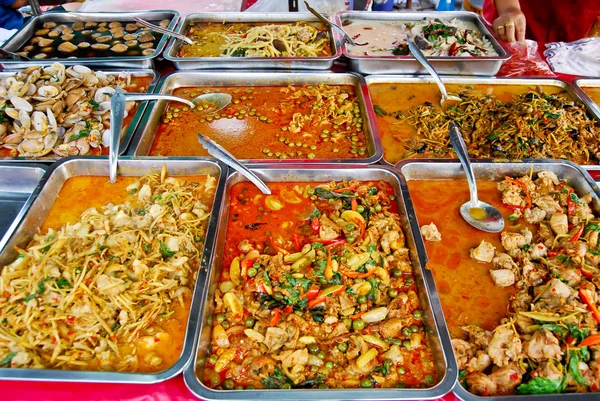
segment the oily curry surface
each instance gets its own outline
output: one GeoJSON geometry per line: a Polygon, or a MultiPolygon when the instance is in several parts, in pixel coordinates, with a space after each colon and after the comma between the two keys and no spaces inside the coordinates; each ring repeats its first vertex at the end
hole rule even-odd
{"type": "MultiPolygon", "coordinates": [[[[461,205],[470,199],[467,181],[429,181],[410,180],[408,184],[420,227],[433,222],[438,228],[443,239],[439,242],[425,241],[429,261],[428,266],[433,273],[447,323],[452,336],[460,338],[464,336],[459,326],[466,325],[476,325],[488,330],[494,329],[507,314],[509,296],[517,290],[513,287],[500,288],[495,286],[489,275],[489,267],[470,258],[469,251],[480,243],[482,239],[497,247],[501,245],[498,235],[483,232],[474,228],[464,221],[459,211],[461,205]]],[[[477,181],[480,199],[499,208],[505,219],[513,212],[503,206],[494,181],[477,181]]],[[[519,230],[511,227],[511,222],[506,220],[508,230],[519,230]]]]}
{"type": "Polygon", "coordinates": [[[325,183],[268,183],[273,195],[266,197],[251,183],[238,183],[231,189],[231,204],[219,287],[216,291],[211,345],[201,379],[212,388],[233,389],[269,388],[274,389],[309,388],[431,387],[437,380],[433,358],[423,326],[423,315],[416,292],[414,276],[399,220],[393,188],[385,182],[345,182],[325,183]]]}
{"type": "Polygon", "coordinates": [[[172,94],[190,99],[205,93],[217,92],[230,93],[233,97],[232,103],[218,113],[211,113],[209,104],[191,110],[178,104],[170,104],[164,115],[150,151],[151,156],[207,156],[207,152],[198,142],[196,134],[201,133],[217,142],[239,159],[311,159],[368,158],[372,153],[366,139],[363,118],[354,87],[350,85],[319,85],[315,86],[302,86],[209,87],[177,88],[172,94]]]}
{"type": "Polygon", "coordinates": [[[39,232],[30,245],[20,252],[19,258],[2,272],[3,293],[0,304],[6,326],[25,337],[20,322],[20,309],[14,314],[15,305],[41,306],[41,315],[31,313],[29,331],[37,336],[27,345],[18,340],[8,343],[0,341],[0,357],[6,366],[86,370],[153,372],[163,371],[173,365],[181,356],[193,289],[214,191],[215,179],[208,176],[161,177],[157,174],[142,177],[118,177],[117,183],[111,185],[105,176],[83,176],[70,178],[65,182],[39,232]],[[19,277],[19,260],[29,264],[39,256],[42,260],[37,262],[39,272],[29,278],[35,293],[13,280],[19,277]],[[78,240],[80,236],[93,244],[87,247],[78,240]]]}
{"type": "Polygon", "coordinates": [[[459,94],[463,100],[460,104],[442,112],[440,104],[441,95],[436,85],[425,83],[414,84],[398,83],[372,83],[369,88],[376,114],[376,121],[382,140],[385,160],[393,164],[406,158],[425,157],[442,158],[455,156],[448,139],[448,124],[451,119],[458,124],[464,136],[471,157],[508,159],[515,158],[565,158],[581,164],[596,164],[598,150],[597,123],[587,115],[586,108],[557,86],[534,87],[527,85],[470,85],[446,84],[449,93],[459,94]]]}

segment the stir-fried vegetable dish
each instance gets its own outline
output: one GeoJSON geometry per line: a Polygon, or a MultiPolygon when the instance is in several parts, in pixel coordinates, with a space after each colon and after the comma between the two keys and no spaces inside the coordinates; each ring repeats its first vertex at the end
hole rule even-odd
{"type": "Polygon", "coordinates": [[[371,155],[364,129],[365,122],[354,87],[350,85],[320,85],[272,86],[185,87],[175,89],[174,95],[192,99],[204,93],[221,92],[231,94],[233,99],[229,105],[217,113],[208,105],[191,109],[178,103],[170,104],[165,112],[150,152],[154,156],[204,156],[209,154],[197,141],[195,133],[202,133],[219,143],[236,157],[242,159],[298,159],[367,158],[371,155]]]}
{"type": "Polygon", "coordinates": [[[379,57],[386,56],[406,56],[410,54],[406,40],[410,37],[426,56],[459,57],[489,57],[498,55],[489,41],[477,28],[473,23],[456,19],[450,20],[444,20],[427,18],[420,21],[353,20],[344,20],[342,23],[346,31],[355,41],[356,45],[347,44],[348,53],[353,55],[379,57]]]}
{"type": "Polygon", "coordinates": [[[190,25],[185,35],[194,41],[193,45],[183,43],[178,53],[179,57],[317,57],[332,56],[330,36],[326,28],[320,23],[299,22],[293,23],[268,23],[246,22],[223,23],[215,22],[198,22],[190,25]]]}
{"type": "Polygon", "coordinates": [[[599,123],[588,115],[586,108],[582,103],[576,102],[566,93],[547,94],[539,87],[514,96],[511,101],[501,101],[492,95],[481,95],[470,93],[470,89],[466,88],[458,92],[463,101],[445,111],[429,102],[404,110],[379,104],[375,104],[375,112],[380,118],[395,119],[397,124],[409,124],[413,129],[413,134],[402,139],[403,158],[422,157],[455,157],[448,135],[448,126],[450,121],[454,121],[462,132],[471,157],[509,159],[534,158],[567,159],[580,164],[597,164],[600,157],[599,123]]]}
{"type": "MultiPolygon", "coordinates": [[[[600,345],[597,279],[599,274],[600,252],[599,246],[600,220],[591,209],[592,195],[578,193],[567,183],[548,170],[519,177],[507,177],[497,184],[504,210],[510,210],[506,228],[493,243],[484,240],[470,250],[469,257],[485,266],[493,283],[498,287],[514,289],[509,301],[507,314],[492,331],[470,323],[461,326],[463,336],[453,334],[453,345],[459,366],[461,384],[477,395],[534,394],[597,391],[600,383],[600,345]]],[[[441,228],[442,241],[445,234],[441,228]]]]}
{"type": "Polygon", "coordinates": [[[289,183],[269,184],[273,194],[265,197],[250,183],[239,183],[232,188],[230,213],[219,285],[215,292],[215,303],[211,342],[202,379],[209,387],[221,389],[361,388],[382,387],[431,387],[437,380],[433,358],[423,326],[424,312],[420,307],[413,271],[400,222],[392,187],[384,182],[343,181],[324,184],[289,183]]]}
{"type": "MultiPolygon", "coordinates": [[[[0,278],[0,367],[153,372],[165,370],[175,362],[181,352],[190,303],[205,237],[216,181],[212,176],[186,177],[167,177],[165,168],[161,174],[149,174],[141,178],[121,177],[116,185],[125,194],[123,203],[108,203],[101,208],[91,207],[71,221],[67,210],[51,210],[52,222],[63,220],[63,226],[38,233],[24,249],[16,249],[18,255],[12,263],[2,267],[0,278]]],[[[67,181],[58,196],[59,200],[79,195],[80,203],[87,203],[83,194],[105,196],[112,191],[106,189],[106,177],[74,177],[67,181]],[[67,186],[74,191],[63,192],[67,186]],[[93,185],[85,185],[88,178],[93,185]],[[84,189],[81,194],[75,188],[84,189]]]]}

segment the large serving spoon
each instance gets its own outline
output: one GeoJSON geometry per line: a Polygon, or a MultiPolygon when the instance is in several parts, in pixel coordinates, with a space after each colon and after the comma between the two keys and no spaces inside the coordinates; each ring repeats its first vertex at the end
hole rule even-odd
{"type": "Polygon", "coordinates": [[[31,59],[25,56],[20,55],[20,54],[9,51],[2,49],[0,49],[0,55],[4,56],[7,58],[15,60],[27,61],[31,61],[31,59]]]}
{"type": "Polygon", "coordinates": [[[115,183],[117,175],[118,158],[121,136],[121,130],[125,112],[126,101],[164,100],[178,101],[186,104],[192,108],[196,107],[191,101],[175,96],[163,94],[126,93],[125,93],[118,87],[111,97],[110,120],[109,167],[109,171],[110,183],[115,183]]]}
{"type": "Polygon", "coordinates": [[[344,40],[352,45],[357,46],[363,46],[368,43],[359,43],[355,42],[352,38],[343,28],[326,18],[321,14],[317,11],[311,7],[307,1],[304,1],[305,4],[309,12],[316,16],[320,21],[332,27],[337,29],[343,36],[344,40]]]}
{"type": "Polygon", "coordinates": [[[151,23],[138,17],[134,16],[133,19],[140,24],[147,27],[156,32],[169,36],[173,37],[179,40],[181,40],[190,45],[195,45],[196,43],[191,39],[182,34],[173,31],[151,23]]]}
{"type": "Polygon", "coordinates": [[[270,195],[271,191],[265,183],[255,174],[246,167],[230,153],[214,141],[207,137],[201,134],[197,134],[199,142],[208,152],[210,154],[237,171],[253,183],[265,194],[270,195]]]}
{"type": "Polygon", "coordinates": [[[446,88],[436,71],[415,43],[412,38],[408,37],[407,40],[408,47],[413,56],[420,62],[431,75],[438,86],[442,95],[440,103],[442,108],[446,109],[463,101],[460,97],[453,95],[448,95],[446,88]]]}
{"type": "Polygon", "coordinates": [[[470,192],[470,200],[462,205],[460,209],[461,215],[469,224],[478,229],[487,232],[501,232],[504,228],[504,219],[498,210],[492,206],[479,200],[478,197],[476,182],[473,170],[470,161],[462,134],[454,122],[450,122],[449,127],[449,133],[451,144],[456,152],[466,174],[470,192]]]}
{"type": "Polygon", "coordinates": [[[221,110],[227,106],[232,100],[232,95],[225,93],[209,93],[200,95],[190,101],[197,106],[206,106],[207,103],[213,104],[215,108],[214,109],[208,106],[207,113],[215,113],[221,110]]]}

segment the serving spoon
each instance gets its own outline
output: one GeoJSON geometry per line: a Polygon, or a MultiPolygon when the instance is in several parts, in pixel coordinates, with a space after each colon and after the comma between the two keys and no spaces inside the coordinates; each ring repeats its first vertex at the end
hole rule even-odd
{"type": "Polygon", "coordinates": [[[460,97],[453,95],[448,95],[447,91],[440,77],[436,71],[415,43],[412,38],[408,37],[407,40],[408,47],[413,56],[420,62],[431,75],[438,86],[442,95],[440,103],[442,108],[446,109],[463,101],[460,97]]]}
{"type": "Polygon", "coordinates": [[[265,183],[255,174],[246,167],[230,153],[210,138],[201,134],[197,134],[198,140],[199,142],[208,152],[210,154],[237,171],[257,186],[263,194],[271,195],[271,191],[265,183]]]}
{"type": "Polygon", "coordinates": [[[213,103],[217,109],[214,110],[210,110],[209,114],[210,113],[215,113],[221,110],[227,106],[232,100],[232,95],[225,93],[209,93],[200,95],[190,101],[195,105],[198,106],[199,103],[213,103]]]}
{"type": "Polygon", "coordinates": [[[368,43],[359,43],[355,42],[352,38],[343,28],[326,18],[321,14],[310,6],[308,2],[304,1],[305,4],[309,12],[316,16],[320,21],[332,27],[337,29],[343,36],[344,40],[352,45],[357,46],[363,46],[368,43]]]}
{"type": "Polygon", "coordinates": [[[504,230],[504,219],[498,210],[494,207],[478,199],[477,187],[475,178],[462,134],[454,122],[449,122],[449,133],[451,144],[456,152],[466,174],[470,192],[470,200],[461,206],[460,211],[463,218],[472,226],[482,231],[495,233],[504,230]]]}
{"type": "Polygon", "coordinates": [[[147,27],[156,32],[161,33],[165,35],[173,37],[179,40],[181,40],[190,45],[195,45],[196,43],[191,39],[182,34],[173,31],[151,23],[138,17],[134,16],[133,19],[140,24],[147,27]]]}
{"type": "Polygon", "coordinates": [[[121,136],[121,130],[124,117],[126,101],[167,100],[182,102],[193,108],[195,107],[194,103],[186,99],[175,96],[163,94],[126,93],[125,93],[118,87],[111,97],[110,119],[111,123],[110,125],[109,164],[109,183],[116,183],[118,162],[118,158],[121,136]]]}

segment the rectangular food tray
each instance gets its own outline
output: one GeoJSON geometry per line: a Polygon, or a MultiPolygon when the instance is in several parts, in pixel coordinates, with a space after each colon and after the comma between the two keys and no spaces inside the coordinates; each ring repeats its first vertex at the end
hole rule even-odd
{"type": "Polygon", "coordinates": [[[301,389],[287,390],[214,390],[207,387],[198,379],[198,372],[202,372],[203,367],[201,361],[205,360],[206,352],[211,339],[212,319],[214,308],[214,293],[218,285],[222,264],[230,206],[230,197],[231,189],[237,182],[248,181],[236,172],[228,176],[221,204],[211,268],[203,270],[199,275],[198,280],[206,281],[207,290],[200,308],[200,324],[196,333],[194,346],[196,354],[193,360],[185,369],[184,378],[187,386],[196,396],[209,400],[283,400],[390,400],[413,399],[435,399],[448,393],[457,379],[457,366],[452,354],[448,331],[442,315],[438,295],[435,289],[431,272],[424,268],[419,255],[424,253],[424,247],[415,243],[410,226],[412,222],[408,217],[401,195],[400,177],[392,168],[381,166],[348,165],[343,167],[334,164],[315,167],[308,167],[301,165],[294,165],[283,167],[271,164],[263,164],[251,168],[264,182],[329,182],[335,180],[357,180],[361,181],[380,180],[387,182],[394,188],[397,198],[401,225],[406,237],[418,289],[418,296],[424,313],[429,343],[433,353],[439,382],[434,387],[425,389],[351,389],[305,390],[301,389]]]}
{"type": "MultiPolygon", "coordinates": [[[[389,12],[376,12],[347,11],[335,13],[335,21],[341,26],[343,20],[370,21],[420,21],[426,19],[455,19],[473,23],[483,36],[490,41],[498,56],[482,57],[426,57],[439,74],[448,75],[472,75],[493,76],[498,72],[504,60],[510,59],[510,51],[499,41],[495,38],[485,25],[482,19],[477,14],[470,12],[409,12],[405,13],[389,12]]],[[[350,66],[352,70],[363,74],[428,74],[424,68],[412,55],[402,56],[383,56],[379,57],[354,55],[349,53],[345,43],[342,46],[342,54],[350,60],[350,66]]]]}
{"type": "MultiPolygon", "coordinates": [[[[211,259],[214,242],[210,240],[215,236],[221,200],[227,175],[227,167],[213,159],[187,159],[183,158],[167,160],[121,158],[119,162],[119,176],[140,176],[152,172],[160,173],[162,166],[166,165],[170,176],[184,176],[208,174],[219,177],[208,226],[205,245],[200,258],[200,265],[204,268],[199,270],[194,289],[182,352],[178,360],[170,367],[163,371],[155,373],[142,373],[43,369],[0,368],[0,380],[23,380],[110,383],[130,383],[149,384],[163,381],[178,375],[190,360],[194,351],[194,342],[193,335],[197,330],[199,309],[205,284],[203,277],[211,259]]],[[[33,237],[46,218],[56,197],[66,180],[78,176],[106,176],[108,185],[109,168],[107,159],[98,157],[83,158],[66,158],[52,165],[32,195],[36,199],[23,211],[24,217],[10,234],[0,251],[0,266],[4,266],[13,261],[16,256],[15,246],[25,247],[33,237]]]]}
{"type": "Polygon", "coordinates": [[[34,199],[33,193],[38,186],[48,167],[44,165],[38,164],[17,165],[4,163],[0,163],[0,206],[2,210],[0,218],[0,249],[2,249],[8,238],[34,199]]]}
{"type": "MultiPolygon", "coordinates": [[[[122,136],[119,148],[119,156],[125,153],[129,145],[139,123],[146,109],[148,101],[138,101],[137,109],[131,121],[122,132],[122,136]]],[[[122,70],[108,68],[110,69],[94,69],[94,71],[102,71],[108,75],[118,75],[122,72],[126,72],[130,73],[132,77],[151,77],[151,81],[148,85],[146,93],[153,93],[159,80],[159,75],[155,70],[148,69],[122,70]]],[[[61,160],[61,157],[52,152],[47,155],[40,158],[34,159],[26,157],[20,157],[0,156],[0,161],[12,163],[29,162],[33,161],[44,162],[51,162],[61,160]]],[[[0,71],[0,80],[16,75],[20,71],[14,71],[0,71]]],[[[92,157],[90,156],[80,156],[83,157],[92,157]]]]}
{"type": "MultiPolygon", "coordinates": [[[[573,100],[583,102],[587,109],[596,119],[600,120],[600,115],[596,116],[589,104],[583,98],[574,87],[564,80],[551,78],[506,78],[484,77],[448,77],[443,79],[445,84],[474,85],[501,86],[499,85],[519,85],[531,87],[536,86],[553,86],[563,89],[573,100]]],[[[401,75],[394,76],[380,75],[373,75],[365,77],[366,86],[377,83],[412,84],[423,84],[421,83],[435,84],[435,81],[428,75],[419,76],[401,75]]],[[[384,164],[392,165],[389,161],[385,160],[385,153],[381,161],[384,164]]],[[[376,120],[374,117],[374,128],[379,132],[376,120]]],[[[431,100],[437,102],[436,98],[431,100]]],[[[373,103],[371,98],[371,105],[373,103]]]]}
{"type": "MultiPolygon", "coordinates": [[[[383,154],[381,143],[375,122],[375,117],[369,94],[366,90],[363,79],[360,75],[351,73],[309,72],[270,72],[266,73],[242,71],[220,72],[211,71],[201,72],[182,71],[173,73],[162,78],[157,87],[156,93],[167,94],[172,94],[174,90],[180,87],[199,86],[205,87],[218,86],[272,86],[328,84],[333,85],[353,85],[365,123],[364,124],[368,148],[368,153],[364,158],[346,159],[303,159],[302,163],[310,164],[328,162],[372,164],[380,160],[383,154]]],[[[128,154],[138,156],[148,156],[155,138],[163,115],[168,105],[167,101],[161,100],[155,102],[146,112],[135,135],[128,154]]],[[[247,163],[291,163],[293,159],[281,160],[261,159],[242,160],[247,163]]],[[[193,131],[190,135],[197,134],[193,131]]]]}
{"type": "MultiPolygon", "coordinates": [[[[584,194],[589,192],[592,196],[592,208],[596,213],[600,213],[600,189],[588,173],[576,164],[568,161],[556,160],[529,159],[518,162],[497,163],[491,162],[473,162],[472,164],[476,180],[502,180],[506,176],[520,176],[545,170],[554,172],[559,178],[567,181],[577,193],[584,194]]],[[[421,266],[425,266],[428,262],[428,257],[420,230],[418,220],[408,188],[408,181],[425,180],[466,180],[461,164],[457,162],[450,162],[443,160],[420,159],[404,160],[394,167],[400,174],[402,193],[412,230],[412,235],[416,243],[417,248],[424,251],[419,253],[421,266]]],[[[486,397],[474,395],[465,389],[457,382],[453,389],[454,394],[463,401],[483,401],[500,400],[504,401],[545,400],[583,401],[592,399],[598,399],[598,393],[592,395],[585,393],[534,395],[521,395],[486,397]]]]}
{"type": "MultiPolygon", "coordinates": [[[[122,22],[134,22],[133,17],[138,17],[145,20],[154,21],[166,19],[171,19],[168,29],[174,29],[179,19],[179,13],[173,10],[156,10],[152,11],[130,12],[104,12],[82,13],[74,12],[46,13],[34,17],[3,45],[2,49],[16,53],[35,33],[45,22],[68,23],[73,23],[78,21],[91,22],[117,21],[122,22]]],[[[56,61],[68,65],[79,64],[89,66],[94,66],[124,68],[154,68],[154,61],[161,53],[167,42],[167,36],[163,35],[157,44],[155,52],[147,56],[127,56],[76,58],[61,58],[33,59],[29,61],[6,59],[0,60],[0,65],[5,69],[17,69],[26,68],[33,65],[50,65],[56,61]]]]}
{"type": "Polygon", "coordinates": [[[589,111],[598,119],[600,119],[600,106],[595,103],[587,93],[582,89],[585,87],[600,87],[600,79],[588,78],[577,78],[572,81],[575,91],[587,106],[589,111]]]}
{"type": "MultiPolygon", "coordinates": [[[[184,58],[177,55],[182,44],[180,40],[171,39],[164,53],[165,59],[171,61],[177,69],[183,70],[216,68],[217,69],[247,69],[251,68],[274,69],[291,69],[324,70],[331,69],[335,60],[341,56],[341,48],[337,45],[338,39],[337,33],[332,33],[331,27],[327,26],[330,37],[332,55],[320,57],[204,57],[184,58]]],[[[234,22],[264,22],[268,23],[279,22],[290,22],[319,21],[316,17],[309,13],[250,13],[236,12],[234,13],[198,13],[186,15],[177,26],[177,32],[185,35],[190,24],[197,22],[217,22],[221,23],[234,22]]]]}

